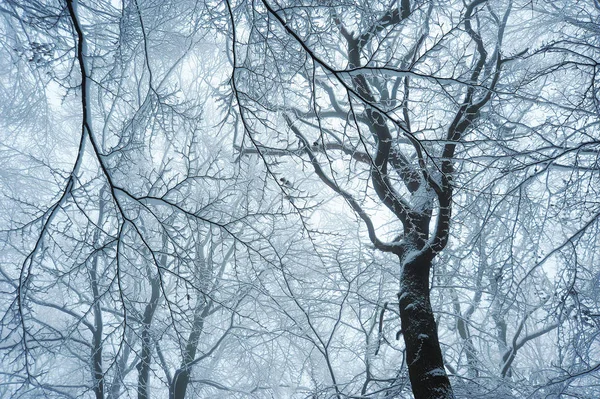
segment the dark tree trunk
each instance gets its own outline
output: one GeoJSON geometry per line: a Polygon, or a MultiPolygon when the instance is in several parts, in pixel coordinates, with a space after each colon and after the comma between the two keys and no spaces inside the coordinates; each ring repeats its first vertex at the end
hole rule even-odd
{"type": "Polygon", "coordinates": [[[151,285],[151,298],[145,309],[143,321],[141,358],[139,363],[137,364],[138,376],[138,399],[146,399],[149,397],[148,392],[148,386],[152,356],[152,339],[150,329],[154,314],[155,313],[160,295],[160,283],[159,276],[150,279],[151,285]]]}
{"type": "MultiPolygon", "coordinates": [[[[99,260],[97,254],[94,258],[90,272],[90,277],[91,285],[94,301],[93,309],[94,319],[94,325],[92,351],[91,355],[92,359],[92,364],[94,383],[94,391],[96,399],[104,399],[104,384],[103,355],[103,315],[101,307],[101,298],[98,283],[98,268],[99,260]]],[[[98,220],[100,226],[103,216],[103,203],[100,209],[100,215],[98,220]]],[[[98,242],[98,233],[95,234],[95,242],[98,242]]]]}
{"type": "Polygon", "coordinates": [[[189,381],[190,373],[188,368],[180,368],[175,372],[171,386],[169,388],[169,399],[184,399],[189,381]]]}
{"type": "Polygon", "coordinates": [[[199,298],[195,312],[194,319],[184,354],[183,364],[175,373],[171,384],[169,388],[169,399],[184,399],[189,382],[191,369],[193,363],[195,358],[200,337],[203,330],[204,321],[212,307],[212,300],[209,304],[203,305],[204,298],[199,298]]]}
{"type": "Polygon", "coordinates": [[[415,399],[443,399],[454,398],[449,379],[445,371],[443,359],[438,337],[437,328],[430,300],[429,277],[433,257],[422,254],[414,258],[405,260],[401,274],[401,290],[399,294],[399,309],[406,350],[409,375],[415,399]]]}
{"type": "MultiPolygon", "coordinates": [[[[97,328],[94,334],[93,338],[92,361],[93,365],[94,389],[96,399],[104,399],[104,376],[102,362],[102,328],[97,328]]],[[[98,312],[96,309],[96,315],[98,312]]]]}

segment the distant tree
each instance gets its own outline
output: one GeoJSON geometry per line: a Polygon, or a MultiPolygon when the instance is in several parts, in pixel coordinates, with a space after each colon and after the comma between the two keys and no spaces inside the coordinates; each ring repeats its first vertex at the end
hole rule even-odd
{"type": "MultiPolygon", "coordinates": [[[[197,76],[182,73],[206,48],[197,45],[207,31],[189,22],[207,10],[194,3],[68,2],[8,2],[1,5],[6,44],[3,50],[12,63],[1,82],[12,103],[2,105],[2,159],[7,161],[2,184],[13,191],[2,197],[2,320],[3,379],[11,397],[49,396],[115,398],[135,391],[139,399],[151,397],[153,388],[166,392],[183,379],[174,378],[183,374],[189,379],[191,367],[215,356],[215,352],[244,317],[238,313],[239,305],[253,289],[252,283],[241,284],[247,273],[232,274],[231,258],[244,263],[259,241],[254,231],[242,232],[253,212],[262,215],[263,209],[245,207],[239,186],[250,183],[233,169],[219,138],[205,134],[201,90],[211,90],[197,76]],[[173,352],[159,352],[161,337],[169,337],[161,342],[173,352]],[[182,367],[174,377],[172,372],[176,363],[182,367]],[[165,375],[156,374],[160,363],[165,375]],[[205,258],[203,245],[211,251],[205,258]]],[[[206,62],[220,62],[207,57],[206,62]]]]}

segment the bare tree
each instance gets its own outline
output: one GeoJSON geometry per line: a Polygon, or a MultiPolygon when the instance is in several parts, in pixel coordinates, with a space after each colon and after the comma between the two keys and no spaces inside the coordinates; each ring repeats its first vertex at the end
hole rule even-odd
{"type": "Polygon", "coordinates": [[[390,4],[314,5],[308,8],[264,1],[248,10],[253,22],[236,21],[233,5],[227,3],[233,28],[232,47],[234,70],[232,88],[249,145],[265,158],[285,151],[306,161],[324,184],[344,199],[365,224],[370,241],[379,250],[398,256],[400,278],[399,309],[412,389],[416,398],[453,397],[445,370],[430,299],[430,276],[434,258],[446,247],[450,234],[451,211],[454,194],[456,148],[466,137],[492,98],[501,79],[503,67],[520,55],[503,56],[502,48],[505,28],[512,6],[511,2],[499,9],[486,6],[485,1],[438,6],[433,3],[403,1],[390,4]],[[380,206],[400,224],[390,231],[396,238],[385,243],[367,208],[380,206]],[[268,93],[259,87],[268,80],[276,82],[275,90],[268,93]],[[456,52],[465,55],[445,64],[439,60],[456,52]],[[277,127],[284,123],[291,134],[286,136],[277,127]],[[273,131],[281,147],[267,137],[273,131]],[[485,36],[481,30],[483,17],[487,22],[485,36]],[[435,98],[435,106],[422,105],[435,98]],[[341,168],[333,163],[341,161],[346,165],[341,168]]]}

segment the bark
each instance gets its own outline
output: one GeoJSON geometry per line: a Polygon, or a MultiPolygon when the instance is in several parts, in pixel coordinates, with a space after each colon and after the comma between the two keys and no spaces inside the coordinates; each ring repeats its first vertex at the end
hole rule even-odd
{"type": "Polygon", "coordinates": [[[404,263],[401,275],[401,290],[399,294],[399,306],[403,335],[405,343],[408,369],[412,388],[415,399],[442,399],[455,398],[449,380],[445,371],[444,364],[437,331],[437,327],[430,300],[429,278],[433,257],[421,252],[419,256],[407,260],[399,259],[404,263]]]}
{"type": "MultiPolygon", "coordinates": [[[[99,299],[97,299],[93,308],[94,310],[94,328],[91,358],[92,356],[92,362],[94,385],[94,391],[96,399],[104,399],[104,376],[102,360],[102,354],[103,348],[102,343],[103,327],[102,312],[100,308],[99,299]]],[[[99,295],[95,278],[92,283],[94,298],[100,298],[99,295]]]]}
{"type": "Polygon", "coordinates": [[[169,399],[184,399],[188,384],[189,384],[190,372],[189,368],[180,368],[175,372],[172,383],[169,390],[169,399]]]}
{"type": "MultiPolygon", "coordinates": [[[[200,338],[204,330],[204,324],[206,319],[215,308],[215,302],[208,296],[204,294],[198,296],[194,312],[194,316],[191,329],[183,355],[183,360],[179,369],[177,369],[169,386],[169,399],[184,399],[189,384],[192,367],[199,359],[196,358],[200,338]]],[[[197,242],[198,270],[200,278],[199,285],[200,283],[202,293],[210,291],[209,288],[213,283],[212,289],[216,288],[218,280],[222,278],[223,274],[235,247],[232,246],[224,256],[216,277],[212,283],[213,259],[213,251],[214,247],[211,247],[209,254],[205,256],[204,248],[210,240],[211,236],[207,234],[206,240],[197,242]]],[[[213,348],[202,356],[209,356],[215,348],[216,349],[227,334],[226,332],[217,342],[213,348]]]]}
{"type": "MultiPolygon", "coordinates": [[[[103,347],[103,343],[102,339],[103,333],[103,313],[101,307],[101,298],[98,279],[99,254],[95,253],[90,270],[90,282],[94,300],[93,309],[94,321],[93,340],[91,358],[92,356],[92,363],[94,387],[94,391],[96,399],[104,399],[104,376],[102,359],[103,347]]],[[[104,213],[106,202],[102,200],[99,208],[98,225],[102,226],[104,219],[104,213]]],[[[94,242],[98,243],[100,239],[100,230],[96,230],[94,237],[94,242]]],[[[103,194],[104,190],[102,190],[101,195],[103,194]]]]}
{"type": "Polygon", "coordinates": [[[189,382],[192,364],[195,359],[200,336],[201,336],[203,329],[204,321],[211,309],[212,300],[209,304],[203,304],[203,298],[198,298],[199,303],[196,308],[192,329],[189,336],[185,350],[183,362],[181,366],[175,373],[170,387],[169,388],[169,399],[184,399],[189,382]]]}
{"type": "Polygon", "coordinates": [[[159,276],[155,277],[150,279],[151,283],[151,297],[149,302],[146,306],[143,318],[142,342],[141,357],[140,361],[137,365],[138,373],[138,399],[148,399],[148,386],[150,370],[150,366],[152,361],[152,340],[150,328],[158,303],[160,295],[160,283],[159,276]]]}
{"type": "Polygon", "coordinates": [[[456,327],[463,342],[465,347],[465,352],[467,360],[468,374],[471,378],[479,378],[479,371],[477,367],[478,362],[477,357],[477,353],[470,334],[468,323],[470,316],[469,309],[463,316],[461,309],[459,299],[455,291],[451,290],[453,305],[456,316],[456,327]]]}
{"type": "MultiPolygon", "coordinates": [[[[492,319],[494,320],[497,346],[500,353],[504,353],[501,364],[501,371],[506,362],[509,351],[508,352],[507,333],[507,324],[503,314],[504,310],[499,300],[501,296],[500,287],[501,275],[501,271],[497,271],[496,273],[490,273],[489,277],[489,281],[491,289],[491,293],[494,298],[492,305],[492,319]]],[[[512,373],[509,367],[506,371],[506,376],[511,377],[512,373]]]]}

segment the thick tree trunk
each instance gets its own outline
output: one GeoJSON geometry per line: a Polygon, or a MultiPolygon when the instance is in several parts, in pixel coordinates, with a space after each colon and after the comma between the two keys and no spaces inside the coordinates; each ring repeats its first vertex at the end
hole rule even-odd
{"type": "Polygon", "coordinates": [[[444,399],[455,398],[449,380],[445,371],[442,354],[438,338],[437,327],[431,305],[429,287],[429,276],[432,263],[431,256],[422,255],[405,260],[401,274],[401,290],[399,294],[399,309],[406,350],[409,375],[415,399],[444,399]]]}
{"type": "Polygon", "coordinates": [[[184,399],[189,381],[190,376],[190,372],[188,368],[180,368],[175,372],[172,383],[169,390],[169,399],[184,399]]]}

